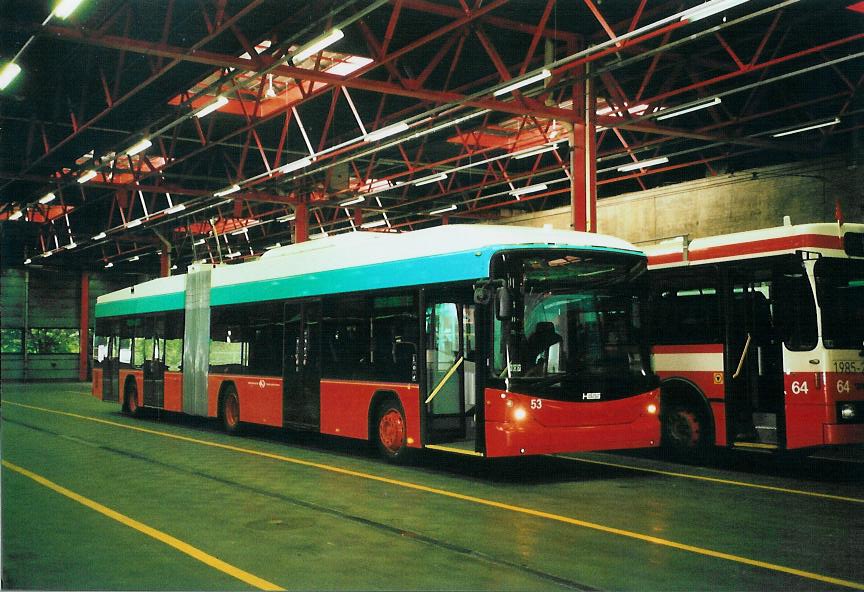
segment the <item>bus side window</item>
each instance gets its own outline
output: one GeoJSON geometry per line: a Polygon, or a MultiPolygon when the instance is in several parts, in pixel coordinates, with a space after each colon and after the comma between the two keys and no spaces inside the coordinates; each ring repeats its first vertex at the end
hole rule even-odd
{"type": "Polygon", "coordinates": [[[814,348],[817,343],[816,308],[814,297],[802,261],[793,261],[788,268],[776,270],[774,280],[776,297],[775,306],[775,320],[780,338],[788,349],[792,351],[808,351],[814,348]]]}
{"type": "Polygon", "coordinates": [[[653,343],[670,345],[678,344],[717,343],[721,341],[721,325],[716,285],[716,275],[712,268],[704,273],[685,276],[677,275],[655,275],[651,301],[651,311],[652,323],[651,338],[653,343]]]}

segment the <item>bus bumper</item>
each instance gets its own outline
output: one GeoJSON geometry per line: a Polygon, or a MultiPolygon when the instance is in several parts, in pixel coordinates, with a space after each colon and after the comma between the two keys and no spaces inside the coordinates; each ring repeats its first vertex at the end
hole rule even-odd
{"type": "Polygon", "coordinates": [[[823,424],[823,440],[825,445],[834,445],[857,444],[864,442],[864,424],[823,424]]]}

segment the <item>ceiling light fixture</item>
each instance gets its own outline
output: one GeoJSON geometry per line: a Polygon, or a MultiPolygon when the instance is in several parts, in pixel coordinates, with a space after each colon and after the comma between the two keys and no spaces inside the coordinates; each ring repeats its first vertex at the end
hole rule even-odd
{"type": "Polygon", "coordinates": [[[277,218],[275,219],[279,222],[283,222],[292,221],[296,219],[296,214],[289,214],[277,218]]]}
{"type": "Polygon", "coordinates": [[[543,146],[530,148],[519,152],[513,153],[513,157],[518,160],[518,159],[522,159],[552,151],[558,149],[558,144],[552,144],[554,145],[543,146]]]}
{"type": "Polygon", "coordinates": [[[239,251],[233,251],[235,252],[231,252],[226,255],[228,258],[233,259],[241,256],[241,252],[239,251]]]}
{"type": "Polygon", "coordinates": [[[249,233],[248,232],[248,227],[244,227],[237,230],[230,232],[231,237],[232,236],[237,236],[241,235],[249,233]]]}
{"type": "Polygon", "coordinates": [[[692,105],[691,106],[668,112],[665,112],[657,117],[656,116],[657,121],[673,118],[684,114],[714,106],[720,104],[723,100],[719,97],[715,97],[707,101],[692,105]]]}
{"type": "Polygon", "coordinates": [[[61,0],[54,9],[53,14],[60,18],[65,19],[72,14],[77,7],[81,4],[82,0],[61,0]]]}
{"type": "Polygon", "coordinates": [[[276,243],[265,247],[265,250],[270,250],[274,249],[279,248],[282,246],[280,241],[276,243]]]}
{"type": "Polygon", "coordinates": [[[310,165],[314,162],[314,158],[310,157],[305,157],[300,159],[299,159],[281,166],[275,170],[284,174],[292,172],[300,169],[310,165]]]}
{"type": "Polygon", "coordinates": [[[345,37],[344,34],[339,28],[334,28],[308,43],[300,47],[297,51],[291,58],[292,64],[297,65],[306,59],[345,37]]]}
{"type": "Polygon", "coordinates": [[[4,90],[18,75],[21,71],[21,67],[13,62],[8,62],[0,71],[0,90],[4,90]]]}
{"type": "Polygon", "coordinates": [[[65,246],[65,249],[70,250],[71,250],[77,247],[77,243],[73,242],[71,242],[65,246]]]}
{"type": "Polygon", "coordinates": [[[386,225],[387,221],[383,219],[375,221],[372,221],[361,224],[360,228],[363,229],[375,228],[380,227],[386,225]]]}
{"type": "Polygon", "coordinates": [[[540,73],[514,82],[493,92],[493,96],[500,96],[523,87],[530,85],[543,80],[551,76],[551,71],[547,69],[543,69],[540,73]]]}
{"type": "Polygon", "coordinates": [[[143,221],[140,217],[131,221],[124,225],[124,227],[128,229],[136,227],[142,225],[143,221]]]}
{"type": "Polygon", "coordinates": [[[366,197],[360,196],[353,198],[339,203],[340,206],[348,206],[364,202],[366,197]]]}
{"type": "Polygon", "coordinates": [[[49,192],[38,200],[38,203],[42,204],[46,204],[51,202],[55,200],[56,196],[53,192],[49,192]]]}
{"type": "Polygon", "coordinates": [[[172,214],[177,213],[186,209],[186,205],[182,203],[175,205],[165,210],[165,214],[172,214]]]}
{"type": "Polygon", "coordinates": [[[457,208],[458,207],[454,204],[450,204],[452,205],[446,207],[434,210],[429,212],[430,215],[442,214],[447,212],[456,210],[457,208]]]}
{"type": "Polygon", "coordinates": [[[92,237],[92,240],[97,241],[103,239],[107,237],[107,234],[104,232],[100,232],[92,237]]]}
{"type": "Polygon", "coordinates": [[[236,184],[231,185],[231,186],[219,191],[213,193],[213,197],[221,197],[240,191],[240,186],[236,184]]]}
{"type": "Polygon", "coordinates": [[[518,198],[523,195],[537,192],[546,190],[549,187],[545,184],[537,184],[515,189],[508,193],[512,196],[518,198]]]}
{"type": "Polygon", "coordinates": [[[635,162],[618,167],[616,171],[622,172],[626,172],[648,167],[666,163],[669,161],[668,157],[659,157],[657,158],[635,162]]]}
{"type": "Polygon", "coordinates": [[[97,171],[93,170],[87,170],[80,175],[77,179],[77,183],[81,184],[85,183],[97,176],[97,171]]]}
{"type": "Polygon", "coordinates": [[[137,255],[134,256],[128,259],[129,262],[134,262],[139,260],[141,258],[137,255]]]}
{"type": "Polygon", "coordinates": [[[420,186],[433,183],[439,181],[444,181],[447,177],[447,173],[441,173],[421,178],[412,182],[416,186],[420,186]]]}
{"type": "Polygon", "coordinates": [[[24,214],[23,210],[16,210],[18,211],[12,213],[9,217],[8,219],[11,221],[17,220],[21,218],[24,214]]]}
{"type": "Polygon", "coordinates": [[[202,238],[198,240],[193,242],[194,247],[195,246],[199,246],[205,244],[206,240],[207,239],[202,238]]]}
{"type": "Polygon", "coordinates": [[[32,263],[32,259],[28,258],[24,261],[25,266],[26,265],[28,265],[32,263]]]}
{"type": "Polygon", "coordinates": [[[112,268],[114,266],[113,262],[109,262],[104,266],[107,270],[107,268],[112,268]]]}
{"type": "Polygon", "coordinates": [[[195,113],[194,116],[200,119],[213,112],[228,104],[229,100],[223,96],[218,96],[214,102],[204,107],[195,113]]]}
{"type": "Polygon", "coordinates": [[[129,148],[125,152],[126,156],[132,156],[141,152],[152,146],[152,141],[146,138],[136,143],[129,148]]]}
{"type": "Polygon", "coordinates": [[[45,251],[42,255],[44,259],[53,255],[53,251],[49,251],[51,250],[47,251],[45,251]]]}
{"type": "Polygon", "coordinates": [[[744,3],[749,0],[711,0],[682,13],[680,20],[683,21],[695,22],[744,3]]]}
{"type": "Polygon", "coordinates": [[[367,134],[365,134],[363,138],[365,142],[372,142],[409,130],[409,125],[404,122],[399,122],[394,124],[375,130],[367,134]]]}
{"type": "Polygon", "coordinates": [[[781,137],[804,132],[820,128],[838,124],[840,123],[840,119],[836,117],[834,119],[813,124],[803,127],[789,130],[773,134],[773,137],[781,137]]]}

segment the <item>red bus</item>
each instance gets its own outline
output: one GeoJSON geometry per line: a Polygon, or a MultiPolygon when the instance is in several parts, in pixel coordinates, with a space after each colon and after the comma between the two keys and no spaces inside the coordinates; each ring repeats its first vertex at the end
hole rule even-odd
{"type": "Polygon", "coordinates": [[[93,394],[102,400],[119,402],[128,414],[146,407],[220,419],[225,429],[234,433],[242,423],[295,428],[375,442],[386,459],[401,459],[409,449],[429,448],[486,457],[533,455],[569,451],[651,447],[659,444],[659,382],[651,371],[647,336],[642,329],[647,257],[625,241],[600,235],[530,228],[452,225],[400,234],[361,232],[270,250],[257,260],[235,265],[194,265],[187,274],[157,279],[98,298],[94,352],[93,394]]]}
{"type": "Polygon", "coordinates": [[[712,445],[770,450],[805,450],[817,447],[864,442],[864,224],[823,223],[795,225],[696,239],[686,245],[682,239],[648,247],[651,287],[653,367],[661,379],[663,446],[683,455],[712,445]]]}

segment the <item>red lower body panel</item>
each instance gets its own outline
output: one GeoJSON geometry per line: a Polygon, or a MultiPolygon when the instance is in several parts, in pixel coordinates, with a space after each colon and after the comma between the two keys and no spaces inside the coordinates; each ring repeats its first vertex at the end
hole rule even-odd
{"type": "Polygon", "coordinates": [[[554,401],[498,391],[487,390],[485,394],[486,404],[486,456],[492,457],[528,455],[595,450],[628,449],[658,446],[660,437],[659,408],[659,390],[619,400],[586,403],[554,401]]]}
{"type": "Polygon", "coordinates": [[[183,380],[182,373],[178,372],[164,372],[164,391],[163,406],[166,411],[182,412],[182,386],[183,380]]]}
{"type": "Polygon", "coordinates": [[[92,368],[92,387],[91,394],[96,398],[102,401],[103,397],[103,368],[92,368]]]}
{"type": "Polygon", "coordinates": [[[395,394],[400,400],[405,416],[407,427],[407,446],[417,448],[421,447],[420,429],[419,387],[415,384],[387,383],[356,381],[322,380],[320,387],[320,429],[321,433],[360,439],[369,439],[369,429],[370,405],[375,394],[383,391],[395,394]]]}
{"type": "Polygon", "coordinates": [[[283,425],[282,404],[283,382],[280,377],[270,377],[239,375],[211,374],[208,378],[208,416],[215,417],[218,413],[218,397],[225,382],[233,383],[237,391],[240,409],[240,422],[280,427],[283,425]]]}

